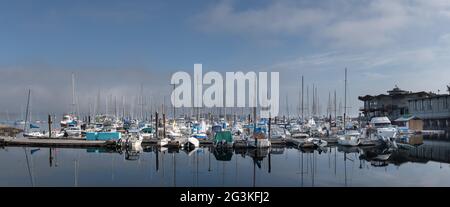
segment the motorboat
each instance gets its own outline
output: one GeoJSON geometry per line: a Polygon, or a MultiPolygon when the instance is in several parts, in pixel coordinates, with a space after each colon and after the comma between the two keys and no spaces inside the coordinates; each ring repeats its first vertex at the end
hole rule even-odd
{"type": "Polygon", "coordinates": [[[339,135],[337,136],[338,140],[338,144],[344,146],[358,146],[361,142],[360,136],[361,136],[360,132],[356,130],[347,130],[344,135],[339,135]]]}
{"type": "Polygon", "coordinates": [[[62,121],[60,123],[61,127],[64,128],[69,127],[71,125],[75,125],[77,124],[77,120],[75,116],[71,114],[66,114],[68,115],[64,115],[62,121]]]}
{"type": "Polygon", "coordinates": [[[234,143],[234,140],[231,131],[227,131],[229,130],[225,131],[217,132],[214,137],[214,143],[215,147],[232,147],[234,143]]]}
{"type": "Polygon", "coordinates": [[[174,122],[171,126],[170,124],[171,128],[170,126],[166,131],[166,134],[169,138],[174,139],[180,137],[181,137],[183,136],[182,132],[176,123],[174,122]]]}
{"type": "Polygon", "coordinates": [[[260,132],[257,133],[255,133],[251,136],[247,136],[247,145],[248,147],[257,148],[266,148],[271,147],[271,143],[269,139],[268,140],[264,133],[260,132]]]}
{"type": "Polygon", "coordinates": [[[277,127],[273,127],[275,128],[271,128],[270,137],[272,139],[284,139],[286,138],[286,134],[284,129],[277,127]]]}
{"type": "Polygon", "coordinates": [[[208,137],[206,133],[207,125],[206,127],[206,122],[203,120],[199,123],[194,124],[193,129],[192,127],[193,134],[192,132],[192,137],[198,139],[207,139],[208,137]]]}
{"type": "Polygon", "coordinates": [[[309,135],[305,133],[295,133],[291,134],[291,137],[297,139],[304,139],[309,138],[309,135]]]}
{"type": "Polygon", "coordinates": [[[199,147],[200,145],[200,143],[198,139],[194,137],[189,137],[188,139],[187,137],[183,144],[183,148],[188,149],[195,149],[199,147]]]}
{"type": "Polygon", "coordinates": [[[170,140],[169,138],[161,138],[163,139],[159,139],[157,142],[157,146],[162,147],[167,146],[169,144],[170,140]]]}
{"type": "Polygon", "coordinates": [[[306,143],[311,143],[316,147],[325,147],[329,144],[326,141],[318,138],[308,138],[303,141],[306,143]]]}
{"type": "Polygon", "coordinates": [[[27,137],[36,138],[44,137],[44,134],[40,132],[34,131],[32,132],[25,132],[23,133],[23,137],[27,137]]]}
{"type": "Polygon", "coordinates": [[[371,127],[375,129],[376,130],[376,134],[379,138],[384,140],[387,139],[393,138],[397,135],[398,129],[395,127],[391,125],[391,122],[388,117],[375,117],[371,119],[370,123],[371,127]]]}
{"type": "Polygon", "coordinates": [[[154,135],[154,131],[152,127],[148,125],[145,126],[140,129],[140,133],[141,135],[144,139],[148,139],[153,138],[154,135]]]}
{"type": "MultiPolygon", "coordinates": [[[[64,132],[62,131],[52,131],[51,134],[51,138],[60,138],[64,137],[64,132]]],[[[43,137],[49,137],[49,132],[47,132],[43,134],[43,137]]]]}
{"type": "Polygon", "coordinates": [[[239,135],[243,134],[243,129],[241,125],[241,124],[236,122],[236,123],[233,124],[232,130],[232,134],[235,135],[239,135]]]}
{"type": "Polygon", "coordinates": [[[127,135],[122,138],[122,142],[124,142],[127,148],[131,148],[133,150],[138,150],[142,148],[143,137],[142,136],[139,131],[140,130],[129,130],[127,135]]]}
{"type": "Polygon", "coordinates": [[[76,126],[72,126],[67,128],[64,130],[66,136],[73,137],[77,137],[81,136],[82,131],[81,128],[82,127],[76,126]]]}

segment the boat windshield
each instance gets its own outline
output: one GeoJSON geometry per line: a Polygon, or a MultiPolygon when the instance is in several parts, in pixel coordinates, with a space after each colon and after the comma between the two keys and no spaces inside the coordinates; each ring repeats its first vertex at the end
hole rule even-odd
{"type": "Polygon", "coordinates": [[[389,127],[392,125],[389,123],[376,123],[373,125],[377,128],[389,127]]]}

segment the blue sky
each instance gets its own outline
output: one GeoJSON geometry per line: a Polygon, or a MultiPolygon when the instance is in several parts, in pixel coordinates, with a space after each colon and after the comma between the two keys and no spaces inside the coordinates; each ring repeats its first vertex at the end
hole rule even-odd
{"type": "MultiPolygon", "coordinates": [[[[137,91],[141,83],[145,84],[146,89],[157,88],[169,83],[169,73],[180,70],[193,71],[193,63],[203,63],[205,71],[215,70],[224,72],[242,70],[279,71],[282,81],[281,94],[298,93],[298,80],[300,75],[305,75],[307,85],[318,85],[324,112],[329,91],[337,90],[340,97],[343,93],[343,71],[346,66],[349,70],[349,100],[351,113],[355,116],[361,103],[356,99],[358,95],[383,93],[395,85],[407,90],[444,91],[450,74],[450,2],[443,0],[356,1],[352,0],[296,1],[286,0],[206,1],[51,1],[1,0],[0,5],[0,73],[0,86],[12,89],[0,92],[2,108],[18,111],[17,101],[22,101],[28,87],[34,88],[35,107],[44,111],[49,109],[45,101],[52,97],[63,112],[67,107],[60,106],[70,104],[70,72],[76,72],[80,99],[86,102],[100,90],[107,94],[131,94],[137,91]],[[91,74],[100,75],[93,78],[91,74]]],[[[298,99],[292,97],[291,112],[296,110],[298,99]]],[[[158,96],[151,92],[147,92],[152,96],[158,96]]],[[[283,107],[284,97],[281,101],[283,107]]]]}

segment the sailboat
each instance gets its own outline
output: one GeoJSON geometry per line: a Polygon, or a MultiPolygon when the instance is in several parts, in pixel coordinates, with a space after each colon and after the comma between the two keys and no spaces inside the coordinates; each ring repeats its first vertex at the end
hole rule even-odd
{"type": "Polygon", "coordinates": [[[344,101],[344,125],[343,123],[344,129],[344,135],[339,135],[337,136],[338,140],[338,144],[344,146],[356,146],[360,145],[361,141],[361,134],[359,131],[355,130],[347,130],[346,121],[347,101],[347,67],[345,70],[345,82],[344,101]]]}
{"type": "Polygon", "coordinates": [[[79,124],[78,121],[78,120],[75,114],[76,110],[76,106],[75,89],[75,78],[73,72],[72,75],[72,113],[64,115],[62,120],[60,123],[60,124],[62,128],[73,127],[79,124]]]}
{"type": "Polygon", "coordinates": [[[32,121],[27,120],[29,119],[30,105],[31,93],[31,89],[28,90],[27,102],[27,106],[26,111],[24,124],[23,137],[41,137],[45,136],[40,132],[36,131],[29,131],[30,129],[35,128],[37,127],[31,123],[29,124],[30,126],[29,127],[27,123],[32,121]]]}

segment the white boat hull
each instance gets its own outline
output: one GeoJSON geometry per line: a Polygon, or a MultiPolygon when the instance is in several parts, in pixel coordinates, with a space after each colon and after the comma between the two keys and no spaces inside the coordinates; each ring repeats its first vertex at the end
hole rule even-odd
{"type": "Polygon", "coordinates": [[[358,137],[352,136],[339,136],[338,139],[338,144],[344,146],[356,146],[360,145],[361,141],[358,137]]]}
{"type": "Polygon", "coordinates": [[[160,140],[158,140],[157,145],[161,147],[167,146],[169,143],[170,139],[166,138],[160,140]]]}
{"type": "Polygon", "coordinates": [[[381,137],[388,138],[393,138],[395,137],[397,133],[397,129],[393,128],[378,128],[377,131],[377,135],[381,137]]]}
{"type": "Polygon", "coordinates": [[[187,148],[197,148],[201,145],[200,144],[199,140],[193,137],[189,137],[191,138],[187,138],[185,144],[184,142],[184,147],[187,148]]]}

